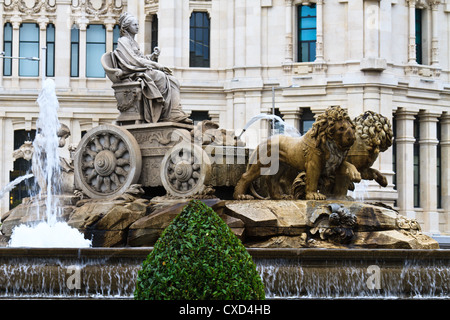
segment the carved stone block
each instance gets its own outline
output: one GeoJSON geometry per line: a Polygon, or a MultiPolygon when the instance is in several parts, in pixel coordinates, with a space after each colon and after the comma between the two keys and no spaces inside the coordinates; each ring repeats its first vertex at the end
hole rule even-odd
{"type": "Polygon", "coordinates": [[[154,187],[161,186],[160,170],[162,161],[166,153],[170,151],[172,147],[178,143],[180,139],[182,139],[183,134],[190,139],[190,131],[193,127],[192,125],[170,122],[160,122],[156,123],[124,126],[135,138],[139,145],[142,156],[142,170],[139,182],[142,186],[149,187],[154,187]]]}
{"type": "Polygon", "coordinates": [[[118,124],[125,124],[134,123],[138,124],[144,122],[143,112],[142,93],[141,86],[140,82],[127,82],[125,83],[116,84],[112,85],[115,93],[115,97],[117,101],[117,107],[120,113],[120,114],[116,120],[118,124]]]}

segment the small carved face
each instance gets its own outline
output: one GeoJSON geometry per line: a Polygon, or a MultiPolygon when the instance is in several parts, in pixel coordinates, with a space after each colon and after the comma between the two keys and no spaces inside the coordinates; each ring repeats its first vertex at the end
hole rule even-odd
{"type": "Polygon", "coordinates": [[[356,139],[354,126],[349,121],[345,120],[340,120],[335,122],[332,132],[332,137],[341,150],[348,150],[352,146],[356,139]]]}

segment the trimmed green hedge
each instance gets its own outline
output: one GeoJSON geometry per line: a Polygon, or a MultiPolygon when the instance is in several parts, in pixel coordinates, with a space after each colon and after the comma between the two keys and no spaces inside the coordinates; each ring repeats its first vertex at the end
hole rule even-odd
{"type": "Polygon", "coordinates": [[[238,300],[251,299],[265,299],[263,284],[250,255],[240,241],[218,215],[201,201],[192,200],[164,231],[147,258],[143,263],[142,268],[138,273],[136,288],[134,293],[135,299],[141,300],[184,299],[188,300],[217,299],[234,299],[238,300]]]}

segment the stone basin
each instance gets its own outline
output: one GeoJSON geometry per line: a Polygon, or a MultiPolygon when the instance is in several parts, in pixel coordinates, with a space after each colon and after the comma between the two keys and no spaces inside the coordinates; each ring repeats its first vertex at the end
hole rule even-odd
{"type": "MultiPolygon", "coordinates": [[[[382,298],[387,299],[410,298],[435,298],[448,299],[450,295],[450,250],[380,249],[285,249],[250,248],[248,250],[254,260],[265,286],[266,298],[270,299],[287,298],[293,299],[314,298],[324,299],[337,298],[382,298]]],[[[142,262],[153,248],[145,248],[83,248],[79,249],[49,248],[0,248],[0,298],[28,298],[32,299],[51,298],[78,299],[82,298],[97,299],[132,299],[137,275],[142,262]]]]}

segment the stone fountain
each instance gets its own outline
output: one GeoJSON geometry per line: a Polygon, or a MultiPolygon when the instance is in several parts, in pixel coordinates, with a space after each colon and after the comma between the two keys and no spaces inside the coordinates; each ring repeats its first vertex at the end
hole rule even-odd
{"type": "MultiPolygon", "coordinates": [[[[341,107],[331,107],[318,117],[311,130],[302,137],[275,135],[262,142],[255,150],[251,150],[232,132],[221,128],[211,121],[204,121],[194,126],[186,117],[179,104],[179,86],[170,69],[160,65],[138,50],[131,25],[135,18],[125,13],[121,18],[122,35],[116,51],[104,55],[101,61],[111,82],[120,112],[115,125],[103,125],[88,131],[76,148],[70,147],[71,159],[58,159],[60,173],[64,172],[63,187],[57,190],[40,178],[35,152],[30,159],[42,193],[53,192],[58,206],[57,220],[80,232],[91,242],[92,248],[74,249],[57,249],[3,248],[0,263],[0,279],[10,279],[0,284],[1,292],[15,296],[83,296],[131,297],[137,269],[163,231],[178,214],[190,199],[200,199],[215,210],[252,254],[263,277],[269,297],[391,296],[402,297],[421,296],[429,293],[445,297],[448,293],[450,256],[430,237],[422,233],[417,221],[401,215],[394,209],[381,203],[367,203],[356,201],[346,194],[361,180],[374,180],[382,187],[387,187],[387,180],[379,171],[371,168],[378,156],[392,145],[393,135],[389,119],[375,112],[368,111],[352,120],[341,107]],[[16,279],[12,262],[39,275],[28,277],[46,285],[47,290],[38,291],[24,274],[16,279]],[[67,285],[69,278],[75,281],[72,287],[67,285]],[[84,279],[79,273],[83,269],[84,279]]],[[[1,230],[5,245],[19,226],[37,224],[43,217],[31,213],[53,205],[36,196],[25,199],[23,203],[3,216],[1,230]]],[[[67,128],[51,133],[63,140],[69,133],[67,128]]],[[[22,155],[30,155],[30,145],[23,145],[22,155]]]]}

